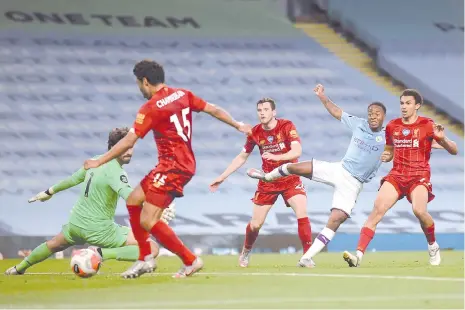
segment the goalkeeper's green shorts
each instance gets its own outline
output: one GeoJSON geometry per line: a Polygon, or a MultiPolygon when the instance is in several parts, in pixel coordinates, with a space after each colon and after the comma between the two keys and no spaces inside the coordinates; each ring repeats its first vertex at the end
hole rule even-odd
{"type": "Polygon", "coordinates": [[[105,248],[112,248],[121,247],[125,245],[130,228],[113,223],[98,230],[90,230],[84,229],[75,225],[69,223],[62,226],[62,232],[67,242],[71,245],[82,245],[86,243],[91,245],[100,247],[105,248]]]}

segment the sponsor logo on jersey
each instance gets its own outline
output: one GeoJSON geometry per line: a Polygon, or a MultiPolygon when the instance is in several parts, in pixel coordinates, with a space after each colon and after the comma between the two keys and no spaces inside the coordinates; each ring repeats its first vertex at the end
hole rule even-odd
{"type": "Polygon", "coordinates": [[[145,118],[145,114],[139,113],[138,113],[136,117],[136,123],[139,124],[143,124],[145,118]]]}
{"type": "Polygon", "coordinates": [[[368,144],[368,143],[358,138],[354,137],[353,140],[353,141],[358,148],[362,150],[371,154],[372,150],[373,151],[375,152],[379,150],[379,147],[375,145],[368,144]]]}
{"type": "Polygon", "coordinates": [[[402,132],[403,135],[406,136],[410,134],[410,130],[408,129],[403,129],[402,132]]]}
{"type": "Polygon", "coordinates": [[[393,139],[393,142],[396,148],[407,148],[414,147],[418,148],[419,146],[419,140],[417,139],[393,139]]]}
{"type": "Polygon", "coordinates": [[[268,135],[267,140],[269,143],[273,142],[274,138],[273,136],[269,136],[268,135]]]}
{"type": "Polygon", "coordinates": [[[280,150],[284,150],[286,147],[284,142],[280,142],[279,145],[279,147],[282,149],[280,150]]]}
{"type": "Polygon", "coordinates": [[[121,175],[120,178],[121,182],[126,183],[128,183],[128,180],[126,176],[125,175],[121,175]]]}

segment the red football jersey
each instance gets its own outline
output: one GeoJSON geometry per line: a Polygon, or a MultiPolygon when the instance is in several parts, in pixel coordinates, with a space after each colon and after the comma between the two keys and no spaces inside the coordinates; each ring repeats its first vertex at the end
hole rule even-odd
{"type": "Polygon", "coordinates": [[[194,174],[196,166],[195,157],[191,145],[192,127],[192,112],[199,112],[205,109],[206,102],[188,90],[176,88],[165,87],[160,90],[140,108],[134,123],[135,134],[142,138],[152,129],[154,136],[158,151],[158,158],[159,164],[165,167],[169,170],[177,170],[185,173],[194,174]]]}
{"type": "MultiPolygon", "coordinates": [[[[276,154],[285,154],[291,150],[291,143],[300,142],[300,139],[294,125],[291,121],[283,119],[277,119],[278,122],[275,128],[271,130],[264,130],[261,124],[257,125],[252,128],[252,134],[248,137],[245,145],[243,151],[247,153],[251,153],[257,144],[262,155],[265,152],[276,154]]],[[[300,183],[300,178],[297,176],[287,176],[273,182],[265,182],[259,181],[259,189],[265,191],[279,191],[287,189],[300,183]]],[[[283,164],[291,162],[297,162],[297,159],[290,161],[273,161],[262,159],[262,170],[267,173],[283,164]]]]}
{"type": "Polygon", "coordinates": [[[401,118],[395,119],[389,122],[386,128],[386,144],[394,146],[394,159],[393,168],[389,174],[401,175],[406,177],[413,176],[420,176],[430,172],[430,167],[429,163],[432,147],[432,142],[434,138],[434,130],[433,132],[434,123],[431,119],[419,116],[415,123],[411,124],[404,124],[401,118]]]}

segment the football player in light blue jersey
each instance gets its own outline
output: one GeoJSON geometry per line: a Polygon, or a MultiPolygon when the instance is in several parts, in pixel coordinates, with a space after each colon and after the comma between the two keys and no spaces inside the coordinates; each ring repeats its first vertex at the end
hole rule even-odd
{"type": "Polygon", "coordinates": [[[325,228],[321,231],[308,251],[302,257],[299,262],[300,267],[314,267],[313,257],[317,254],[331,241],[340,225],[349,217],[356,203],[357,198],[365,183],[369,182],[375,175],[381,164],[381,156],[388,156],[384,154],[385,140],[385,131],[383,125],[386,113],[386,107],[381,102],[373,102],[368,107],[368,119],[363,119],[346,113],[329,99],[325,94],[323,85],[319,84],[315,87],[314,91],[329,113],[352,131],[352,137],[346,153],[341,162],[327,162],[314,159],[309,161],[285,164],[266,174],[262,171],[257,169],[250,169],[246,172],[250,177],[270,182],[289,175],[299,175],[334,187],[334,192],[330,217],[325,228]]]}

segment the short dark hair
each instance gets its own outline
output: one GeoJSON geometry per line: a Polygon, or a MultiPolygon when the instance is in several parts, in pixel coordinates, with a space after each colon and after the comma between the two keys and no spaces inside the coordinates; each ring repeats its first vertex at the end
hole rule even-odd
{"type": "Polygon", "coordinates": [[[373,102],[368,106],[368,110],[371,106],[377,106],[381,108],[383,108],[381,109],[385,112],[383,113],[386,114],[387,110],[384,104],[380,102],[373,102]]]}
{"type": "Polygon", "coordinates": [[[423,98],[419,92],[420,91],[418,91],[414,89],[405,89],[402,93],[399,98],[400,98],[403,96],[410,96],[414,97],[415,101],[415,103],[422,105],[423,103],[423,98]]]}
{"type": "Polygon", "coordinates": [[[260,104],[262,104],[266,102],[269,102],[272,109],[273,110],[277,109],[276,108],[276,104],[275,102],[272,98],[266,97],[263,98],[257,101],[257,107],[260,104]]]}
{"type": "Polygon", "coordinates": [[[165,75],[164,70],[162,65],[154,61],[148,60],[143,60],[134,65],[133,72],[137,79],[141,81],[146,78],[149,83],[153,85],[161,84],[165,82],[165,75]]]}
{"type": "Polygon", "coordinates": [[[108,142],[108,150],[109,150],[115,145],[123,138],[128,134],[130,128],[124,127],[120,128],[115,128],[109,133],[108,142]]]}

